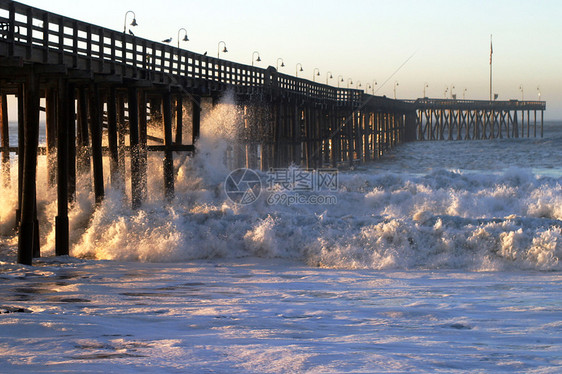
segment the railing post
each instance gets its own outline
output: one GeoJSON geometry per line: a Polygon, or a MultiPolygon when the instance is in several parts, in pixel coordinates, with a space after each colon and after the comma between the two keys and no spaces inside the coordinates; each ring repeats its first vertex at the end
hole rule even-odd
{"type": "Polygon", "coordinates": [[[15,2],[11,1],[10,0],[9,11],[9,26],[8,35],[9,45],[8,50],[9,56],[13,56],[14,54],[15,40],[15,32],[16,28],[15,21],[15,2]]]}

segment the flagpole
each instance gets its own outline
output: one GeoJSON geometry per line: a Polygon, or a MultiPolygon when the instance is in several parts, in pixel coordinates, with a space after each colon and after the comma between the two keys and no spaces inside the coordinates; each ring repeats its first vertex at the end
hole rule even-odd
{"type": "Polygon", "coordinates": [[[492,40],[492,35],[490,35],[490,85],[489,83],[490,89],[489,95],[490,97],[490,101],[492,101],[492,57],[493,53],[492,40]]]}

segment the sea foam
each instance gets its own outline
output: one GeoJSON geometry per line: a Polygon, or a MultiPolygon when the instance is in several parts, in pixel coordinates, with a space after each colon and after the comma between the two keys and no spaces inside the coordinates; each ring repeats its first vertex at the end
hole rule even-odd
{"type": "MultiPolygon", "coordinates": [[[[531,168],[511,167],[487,171],[462,168],[470,164],[460,162],[458,169],[444,168],[428,159],[426,171],[405,169],[400,166],[411,157],[412,143],[393,151],[387,159],[350,171],[339,171],[337,189],[329,192],[338,202],[334,204],[318,204],[270,205],[266,197],[281,186],[267,189],[268,171],[257,172],[263,182],[260,198],[250,205],[239,205],[231,201],[224,192],[224,181],[234,166],[227,157],[235,142],[240,122],[240,110],[229,95],[225,101],[215,107],[203,118],[201,134],[194,157],[176,157],[175,196],[171,204],[164,204],[161,156],[149,156],[148,179],[149,196],[140,209],[131,210],[129,201],[130,187],[124,192],[106,182],[106,198],[94,211],[92,192],[83,181],[70,214],[72,256],[87,258],[155,262],[171,262],[210,258],[235,258],[251,256],[294,259],[316,266],[339,268],[406,269],[427,268],[458,268],[476,271],[514,269],[561,270],[562,198],[561,177],[536,175],[531,168]]],[[[50,221],[56,214],[56,195],[52,189],[38,193],[43,254],[54,254],[54,228],[50,221]]],[[[2,209],[0,213],[0,229],[3,236],[3,252],[6,257],[16,251],[10,231],[15,219],[16,195],[13,188],[2,190],[2,209]]],[[[430,146],[443,150],[448,146],[454,147],[453,142],[430,142],[430,146]]],[[[488,147],[486,142],[477,142],[476,146],[488,147]]]]}

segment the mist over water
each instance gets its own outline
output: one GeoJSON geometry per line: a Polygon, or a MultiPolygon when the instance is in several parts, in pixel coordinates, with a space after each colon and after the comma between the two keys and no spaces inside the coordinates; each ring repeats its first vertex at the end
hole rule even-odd
{"type": "MultiPolygon", "coordinates": [[[[70,213],[72,256],[87,258],[152,262],[173,262],[209,258],[237,258],[249,256],[298,260],[313,266],[353,269],[360,268],[385,269],[427,269],[450,268],[476,271],[517,269],[560,270],[562,253],[562,157],[560,124],[546,124],[545,138],[507,139],[471,141],[416,142],[400,146],[386,155],[383,160],[339,173],[337,191],[330,192],[338,201],[334,204],[318,204],[270,205],[267,199],[271,191],[266,190],[267,172],[259,172],[263,185],[259,199],[250,205],[238,205],[229,200],[224,190],[225,179],[234,167],[227,155],[234,145],[241,118],[240,109],[228,97],[203,117],[197,155],[190,158],[175,156],[175,197],[171,205],[164,204],[162,158],[159,154],[149,155],[148,199],[139,210],[131,210],[127,192],[111,187],[110,180],[106,181],[106,197],[98,209],[94,210],[92,192],[87,189],[88,177],[80,181],[77,200],[70,213]]],[[[13,262],[17,243],[11,231],[15,218],[17,188],[13,174],[12,188],[2,188],[0,216],[0,257],[13,262]]],[[[54,218],[56,214],[56,194],[54,190],[40,188],[38,197],[42,239],[42,251],[46,257],[54,253],[54,218]]],[[[40,157],[39,185],[44,186],[44,157],[40,157]]]]}

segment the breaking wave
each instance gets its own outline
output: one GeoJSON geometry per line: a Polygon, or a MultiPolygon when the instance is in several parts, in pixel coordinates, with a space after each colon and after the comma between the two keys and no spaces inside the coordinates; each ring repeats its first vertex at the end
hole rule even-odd
{"type": "MultiPolygon", "coordinates": [[[[498,171],[463,171],[461,161],[457,171],[432,165],[423,172],[411,172],[392,165],[392,156],[386,160],[382,169],[379,163],[352,171],[342,171],[337,174],[337,188],[328,193],[337,201],[333,204],[271,204],[267,197],[281,189],[286,196],[327,194],[327,191],[298,192],[275,184],[266,190],[266,181],[272,177],[266,172],[258,172],[263,182],[260,197],[250,205],[236,205],[224,193],[224,182],[230,170],[225,153],[233,141],[238,116],[236,107],[229,100],[215,107],[203,121],[199,151],[193,158],[176,158],[175,198],[170,205],[163,204],[161,158],[153,155],[149,161],[149,198],[139,210],[131,210],[125,192],[109,188],[102,204],[94,212],[91,193],[82,187],[70,215],[72,255],[77,257],[128,261],[171,262],[207,258],[226,258],[252,256],[294,259],[316,266],[352,269],[362,268],[381,269],[457,268],[475,271],[526,269],[553,271],[562,269],[562,185],[560,177],[536,174],[531,168],[512,167],[498,171]]],[[[15,241],[9,229],[13,226],[16,198],[13,189],[3,189],[0,216],[0,233],[3,239],[0,255],[7,258],[15,252],[15,241]]],[[[42,250],[47,255],[54,254],[54,229],[48,221],[56,214],[55,191],[41,191],[39,201],[42,237],[42,250]]],[[[427,143],[414,150],[415,144],[394,151],[398,162],[400,152],[419,152],[433,143],[427,143]]],[[[444,148],[444,142],[434,146],[444,148]]]]}

